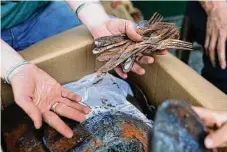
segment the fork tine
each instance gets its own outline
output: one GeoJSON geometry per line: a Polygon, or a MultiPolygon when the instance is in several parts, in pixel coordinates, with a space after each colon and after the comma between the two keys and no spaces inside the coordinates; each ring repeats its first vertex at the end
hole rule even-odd
{"type": "Polygon", "coordinates": [[[167,46],[166,49],[176,49],[189,50],[191,51],[192,49],[193,48],[181,47],[176,46],[178,47],[174,46],[167,46]]]}
{"type": "Polygon", "coordinates": [[[152,16],[148,22],[150,25],[156,15],[157,13],[156,11],[152,16]]]}
{"type": "Polygon", "coordinates": [[[158,13],[155,20],[154,19],[153,24],[157,22],[159,22],[159,21],[162,16],[158,13]]]}
{"type": "Polygon", "coordinates": [[[149,21],[150,26],[151,25],[157,22],[160,22],[162,19],[163,18],[162,15],[161,15],[158,13],[156,11],[149,21]]]}
{"type": "Polygon", "coordinates": [[[180,40],[170,39],[168,39],[168,43],[175,43],[188,44],[192,45],[192,43],[180,40]]]}
{"type": "Polygon", "coordinates": [[[169,49],[169,47],[173,48],[177,47],[186,48],[192,49],[192,44],[191,46],[189,45],[175,44],[169,44],[166,43],[161,45],[162,47],[163,48],[168,47],[169,49]]]}
{"type": "Polygon", "coordinates": [[[173,30],[168,31],[165,33],[163,33],[163,35],[162,39],[165,39],[169,37],[169,38],[174,36],[174,35],[178,34],[178,31],[175,29],[171,29],[173,30]]]}
{"type": "Polygon", "coordinates": [[[175,43],[177,44],[166,43],[166,45],[170,45],[181,46],[191,47],[193,46],[189,44],[185,44],[175,43]]]}
{"type": "Polygon", "coordinates": [[[179,47],[191,49],[194,48],[192,46],[188,46],[180,45],[166,45],[166,47],[178,48],[179,47]]]}
{"type": "Polygon", "coordinates": [[[159,13],[159,19],[158,17],[157,22],[161,22],[161,21],[163,18],[159,13]]]}
{"type": "Polygon", "coordinates": [[[168,44],[165,46],[171,46],[180,47],[193,48],[192,46],[187,45],[175,44],[176,45],[172,44],[168,44]]]}
{"type": "Polygon", "coordinates": [[[154,15],[154,18],[151,23],[152,24],[154,24],[156,20],[157,16],[158,18],[158,13],[155,17],[154,15]]]}
{"type": "Polygon", "coordinates": [[[176,44],[189,45],[193,45],[190,43],[178,42],[169,42],[167,41],[168,44],[176,44]]]}

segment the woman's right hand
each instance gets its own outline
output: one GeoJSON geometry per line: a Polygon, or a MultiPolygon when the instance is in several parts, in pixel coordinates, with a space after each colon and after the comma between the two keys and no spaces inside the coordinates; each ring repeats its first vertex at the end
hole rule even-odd
{"type": "Polygon", "coordinates": [[[14,98],[17,105],[21,107],[28,115],[33,121],[34,125],[37,129],[41,127],[43,120],[52,127],[54,128],[63,135],[69,138],[73,136],[72,130],[61,120],[59,116],[67,117],[76,121],[81,121],[85,120],[85,115],[89,112],[89,108],[85,106],[80,104],[81,98],[80,96],[64,88],[55,80],[45,72],[36,66],[32,64],[27,64],[17,68],[10,76],[9,79],[13,89],[14,98]],[[55,112],[51,111],[51,107],[57,102],[55,109],[55,112]]]}
{"type": "Polygon", "coordinates": [[[226,147],[227,147],[227,112],[222,112],[224,113],[209,110],[204,108],[198,107],[193,107],[193,108],[200,117],[204,122],[206,126],[210,127],[214,127],[218,128],[217,130],[209,134],[205,139],[205,146],[208,148],[226,147]]]}

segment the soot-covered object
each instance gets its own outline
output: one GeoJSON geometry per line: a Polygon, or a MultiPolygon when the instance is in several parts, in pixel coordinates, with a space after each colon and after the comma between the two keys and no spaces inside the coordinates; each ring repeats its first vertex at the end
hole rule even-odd
{"type": "Polygon", "coordinates": [[[148,125],[143,121],[131,115],[121,112],[112,112],[112,111],[99,114],[92,117],[80,124],[70,120],[65,121],[73,129],[74,135],[72,138],[68,139],[62,136],[54,129],[48,126],[44,130],[44,134],[38,138],[34,132],[29,132],[20,137],[19,142],[20,152],[64,152],[211,152],[216,150],[207,150],[204,145],[204,139],[208,133],[207,129],[203,124],[199,117],[192,109],[189,105],[183,102],[175,101],[170,100],[163,103],[159,108],[156,114],[153,128],[148,125]]]}
{"type": "Polygon", "coordinates": [[[140,120],[130,115],[120,112],[110,113],[112,112],[108,112],[95,116],[88,119],[84,122],[80,124],[68,124],[72,129],[73,127],[74,136],[70,139],[61,136],[57,131],[52,128],[48,126],[47,127],[41,141],[33,135],[26,134],[21,137],[19,141],[20,151],[36,151],[43,152],[47,151],[56,152],[146,152],[150,151],[149,145],[150,141],[149,137],[151,137],[151,128],[147,124],[140,120]]]}
{"type": "Polygon", "coordinates": [[[193,110],[189,105],[183,102],[176,101],[170,100],[172,101],[167,101],[162,104],[159,108],[156,114],[154,125],[154,129],[152,141],[153,152],[162,152],[166,151],[171,152],[209,152],[213,151],[205,148],[204,143],[204,139],[208,132],[197,114],[193,110]]]}

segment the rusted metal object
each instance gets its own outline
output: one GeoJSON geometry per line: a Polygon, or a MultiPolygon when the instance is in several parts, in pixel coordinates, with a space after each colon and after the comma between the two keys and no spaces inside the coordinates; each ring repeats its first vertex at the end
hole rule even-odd
{"type": "Polygon", "coordinates": [[[188,50],[192,50],[192,43],[187,42],[179,40],[179,33],[178,29],[174,23],[162,22],[162,16],[156,12],[149,21],[143,21],[136,27],[136,31],[142,36],[142,42],[134,42],[126,36],[122,34],[121,35],[109,36],[102,37],[95,40],[95,47],[93,51],[94,54],[101,54],[97,58],[97,60],[102,61],[106,61],[106,64],[96,71],[101,75],[115,68],[116,66],[121,65],[124,72],[130,71],[133,65],[135,59],[139,56],[147,55],[151,55],[154,51],[173,48],[177,49],[188,50]]]}
{"type": "Polygon", "coordinates": [[[17,142],[17,146],[19,147],[19,152],[46,152],[46,148],[43,145],[41,139],[37,134],[35,130],[31,130],[27,131],[23,136],[21,136],[17,142]]]}
{"type": "Polygon", "coordinates": [[[171,100],[163,103],[159,108],[156,114],[154,125],[154,129],[153,136],[152,140],[153,152],[162,152],[168,150],[168,152],[211,152],[214,150],[209,150],[205,148],[204,143],[204,139],[208,133],[207,129],[202,122],[199,117],[192,109],[189,105],[183,102],[175,101],[171,100]]]}
{"type": "Polygon", "coordinates": [[[41,141],[32,133],[27,133],[20,138],[18,142],[21,151],[32,151],[40,150],[37,152],[45,152],[45,149],[52,152],[101,152],[111,151],[120,152],[124,151],[131,152],[149,152],[149,140],[151,128],[147,124],[142,121],[137,119],[130,115],[124,113],[118,112],[107,112],[90,118],[84,122],[80,124],[74,122],[69,120],[67,122],[73,129],[74,134],[72,138],[68,139],[60,135],[57,131],[50,127],[45,128],[44,136],[43,136],[41,141]]]}
{"type": "Polygon", "coordinates": [[[80,124],[74,121],[66,119],[65,122],[73,129],[74,135],[72,138],[68,139],[59,134],[56,130],[46,125],[39,131],[36,130],[29,125],[25,123],[16,126],[13,130],[9,129],[4,134],[9,152],[85,152],[101,152],[112,151],[121,152],[125,151],[130,152],[149,152],[152,148],[154,152],[162,152],[167,150],[170,152],[213,152],[217,150],[209,150],[204,147],[204,138],[209,132],[197,115],[191,108],[190,106],[185,103],[177,101],[169,101],[162,104],[157,111],[153,129],[144,122],[124,113],[118,112],[109,112],[96,115],[92,117],[80,124]],[[153,132],[153,136],[151,135],[151,131],[153,132]]]}

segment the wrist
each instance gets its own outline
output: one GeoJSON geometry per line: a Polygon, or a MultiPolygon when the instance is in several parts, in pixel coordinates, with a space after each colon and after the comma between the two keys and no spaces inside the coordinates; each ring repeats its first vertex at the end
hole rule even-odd
{"type": "Polygon", "coordinates": [[[110,19],[110,18],[106,13],[104,9],[101,4],[102,3],[92,3],[88,5],[86,5],[82,8],[80,10],[77,15],[83,23],[84,24],[85,24],[87,28],[91,31],[96,28],[100,26],[106,22],[106,21],[110,19]]]}
{"type": "Polygon", "coordinates": [[[202,1],[200,2],[207,15],[209,15],[215,10],[223,6],[223,2],[211,1],[202,1]]]}
{"type": "Polygon", "coordinates": [[[106,34],[110,32],[109,31],[106,25],[107,23],[110,19],[107,20],[100,25],[99,26],[90,28],[89,30],[91,33],[94,39],[105,36],[109,36],[106,34]]]}
{"type": "Polygon", "coordinates": [[[7,80],[8,78],[9,83],[12,84],[14,78],[20,75],[24,75],[24,73],[28,72],[26,71],[30,71],[30,70],[35,68],[35,66],[36,65],[32,64],[28,63],[30,64],[24,64],[18,67],[9,74],[7,80]]]}

